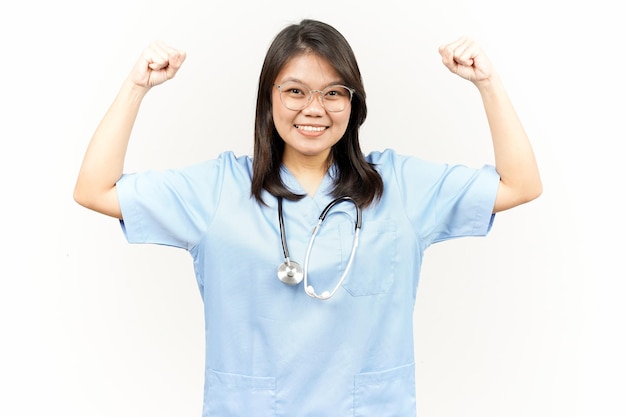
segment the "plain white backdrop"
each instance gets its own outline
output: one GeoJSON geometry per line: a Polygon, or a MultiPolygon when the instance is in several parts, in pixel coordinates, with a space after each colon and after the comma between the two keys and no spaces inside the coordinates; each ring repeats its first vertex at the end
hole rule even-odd
{"type": "Polygon", "coordinates": [[[175,79],[149,93],[136,125],[127,158],[126,171],[189,165],[229,149],[241,154],[251,153],[256,85],[262,59],[274,35],[286,25],[306,17],[325,20],[346,35],[358,57],[368,96],[369,115],[361,133],[364,151],[388,148],[432,160],[476,166],[493,162],[488,130],[476,88],[446,71],[436,48],[464,34],[477,38],[499,70],[534,145],[544,181],[544,195],[533,203],[499,214],[488,238],[464,239],[432,246],[426,253],[415,313],[417,398],[421,417],[624,417],[625,327],[624,222],[622,212],[625,96],[623,43],[626,33],[616,5],[610,2],[453,0],[363,2],[319,0],[314,2],[264,1],[117,1],[35,1],[0,5],[1,64],[0,163],[3,196],[1,208],[3,248],[0,254],[0,416],[14,417],[55,416],[74,417],[200,416],[204,358],[202,307],[188,254],[173,248],[127,245],[117,221],[80,208],[71,198],[74,182],[89,138],[142,49],[156,39],[188,51],[188,59],[175,79]]]}

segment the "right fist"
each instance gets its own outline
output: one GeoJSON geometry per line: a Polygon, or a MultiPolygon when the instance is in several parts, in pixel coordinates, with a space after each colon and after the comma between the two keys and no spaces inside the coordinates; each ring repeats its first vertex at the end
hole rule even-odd
{"type": "Polygon", "coordinates": [[[149,88],[160,84],[174,77],[184,61],[186,57],[186,53],[175,49],[161,42],[155,42],[143,51],[137,62],[133,68],[130,75],[132,82],[139,86],[149,88]]]}

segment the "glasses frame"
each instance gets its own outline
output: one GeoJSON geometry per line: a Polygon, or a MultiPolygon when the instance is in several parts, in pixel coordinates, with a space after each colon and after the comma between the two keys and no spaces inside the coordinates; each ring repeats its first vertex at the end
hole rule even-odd
{"type": "Polygon", "coordinates": [[[339,84],[333,84],[328,86],[322,90],[318,90],[309,88],[306,84],[299,82],[293,81],[289,81],[286,83],[292,83],[297,84],[305,88],[308,93],[307,99],[305,104],[300,108],[290,108],[284,103],[282,93],[284,92],[281,88],[285,84],[274,84],[279,91],[280,100],[283,106],[289,110],[296,111],[300,111],[304,109],[309,106],[312,101],[314,92],[315,93],[319,94],[319,99],[322,106],[326,111],[334,113],[339,113],[344,111],[347,106],[340,110],[331,110],[327,109],[324,103],[324,93],[328,90],[334,88],[341,87],[346,89],[350,94],[349,103],[351,103],[354,94],[356,90],[347,86],[339,84]]]}

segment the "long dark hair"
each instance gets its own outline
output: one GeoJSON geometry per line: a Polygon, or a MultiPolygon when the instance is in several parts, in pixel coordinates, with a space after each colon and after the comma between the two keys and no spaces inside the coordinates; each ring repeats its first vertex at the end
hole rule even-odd
{"type": "Polygon", "coordinates": [[[325,23],[313,20],[306,19],[297,24],[293,24],[286,27],[275,37],[266,54],[259,79],[255,125],[253,171],[251,193],[259,203],[264,204],[261,193],[264,189],[275,196],[291,200],[301,199],[304,195],[296,194],[285,186],[280,175],[284,144],[275,127],[272,114],[272,89],[276,78],[285,64],[293,57],[307,52],[311,52],[327,60],[339,74],[343,83],[355,90],[352,100],[350,119],[345,134],[333,147],[330,155],[337,168],[333,183],[332,195],[336,197],[348,195],[360,205],[366,207],[380,198],[383,192],[383,182],[374,165],[366,161],[361,150],[359,140],[359,129],[365,120],[367,112],[364,89],[361,74],[353,51],[346,39],[333,27],[325,23]]]}

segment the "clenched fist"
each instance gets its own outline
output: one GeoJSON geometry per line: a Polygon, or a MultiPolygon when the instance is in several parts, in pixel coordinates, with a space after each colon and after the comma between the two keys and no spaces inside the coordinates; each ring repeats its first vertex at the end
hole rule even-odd
{"type": "Polygon", "coordinates": [[[144,50],[132,70],[130,76],[131,81],[139,86],[149,88],[160,84],[174,77],[186,58],[186,53],[171,47],[162,42],[155,42],[144,50]]]}
{"type": "Polygon", "coordinates": [[[439,52],[442,57],[443,64],[452,72],[463,78],[475,83],[489,79],[493,74],[493,70],[492,65],[485,53],[475,41],[468,37],[461,37],[455,41],[439,47],[439,52]]]}

